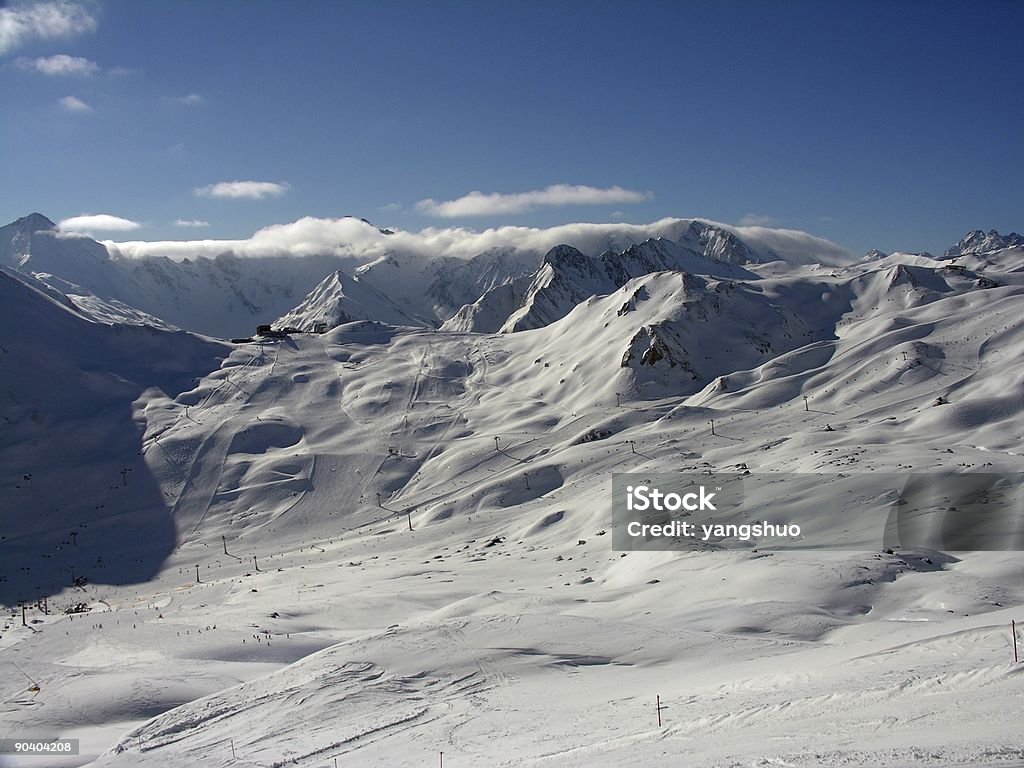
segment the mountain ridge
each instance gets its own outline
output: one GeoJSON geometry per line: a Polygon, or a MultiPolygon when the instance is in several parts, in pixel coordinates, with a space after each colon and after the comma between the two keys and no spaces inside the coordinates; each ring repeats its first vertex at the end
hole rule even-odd
{"type": "MultiPolygon", "coordinates": [[[[635,227],[621,237],[612,231],[588,242],[601,250],[588,254],[568,244],[562,251],[557,245],[542,253],[523,247],[492,246],[468,258],[441,255],[423,256],[404,249],[402,232],[388,234],[365,221],[352,220],[348,227],[365,227],[391,246],[380,256],[362,263],[357,256],[303,250],[302,255],[241,256],[229,247],[208,258],[201,256],[176,260],[164,256],[126,257],[116,244],[103,244],[79,234],[63,232],[43,214],[31,213],[0,229],[0,263],[34,277],[67,297],[98,319],[186,328],[223,337],[251,334],[256,325],[291,315],[310,302],[309,293],[338,270],[380,296],[381,319],[462,331],[518,331],[550,323],[590,296],[610,294],[636,276],[671,269],[747,280],[779,258],[770,237],[790,246],[792,236],[782,229],[770,236],[753,227],[757,240],[751,244],[729,228],[694,218],[662,222],[660,235],[637,241],[635,227]]],[[[987,259],[989,269],[999,254],[1020,246],[1022,237],[975,230],[946,252],[987,259]]],[[[347,313],[339,308],[338,317],[369,319],[365,312],[347,313]]],[[[790,251],[788,258],[807,259],[790,251]]]]}

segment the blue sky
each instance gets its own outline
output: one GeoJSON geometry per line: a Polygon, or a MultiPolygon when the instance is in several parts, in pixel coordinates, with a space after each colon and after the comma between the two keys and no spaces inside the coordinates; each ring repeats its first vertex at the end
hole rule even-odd
{"type": "Polygon", "coordinates": [[[56,220],[102,212],[140,225],[134,230],[95,230],[99,238],[148,240],[246,237],[260,227],[304,217],[354,215],[405,229],[458,226],[477,230],[504,224],[531,226],[697,216],[730,223],[753,222],[806,230],[862,253],[869,248],[940,251],[972,228],[1021,229],[1024,107],[1023,2],[599,2],[175,2],[106,2],[10,3],[0,9],[0,221],[37,210],[56,220]]]}

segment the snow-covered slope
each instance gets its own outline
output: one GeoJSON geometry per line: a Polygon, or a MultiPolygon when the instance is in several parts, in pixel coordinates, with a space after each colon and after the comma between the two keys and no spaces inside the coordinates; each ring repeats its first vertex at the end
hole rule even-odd
{"type": "Polygon", "coordinates": [[[705,385],[721,376],[720,387],[725,388],[725,374],[762,363],[782,353],[831,335],[828,331],[813,331],[791,310],[767,297],[761,289],[728,280],[713,280],[678,271],[654,273],[635,278],[610,295],[587,299],[564,317],[540,329],[527,332],[520,341],[508,341],[508,348],[518,352],[500,367],[510,385],[540,397],[551,397],[553,388],[559,402],[578,409],[597,402],[615,402],[617,392],[624,397],[650,399],[681,397],[701,391],[705,385]],[[558,382],[549,381],[542,367],[557,367],[558,382]],[[533,356],[532,364],[524,365],[533,356]]]}
{"type": "Polygon", "coordinates": [[[224,345],[180,331],[168,331],[149,326],[97,323],[65,296],[0,270],[0,416],[5,436],[0,445],[0,515],[4,565],[0,579],[0,601],[9,604],[59,592],[73,577],[67,569],[54,568],[55,553],[75,548],[76,577],[88,567],[109,583],[135,582],[151,577],[175,545],[175,532],[160,485],[150,475],[140,452],[142,424],[133,408],[138,401],[167,401],[192,387],[195,380],[218,368],[229,350],[224,345]]]}
{"type": "MultiPolygon", "coordinates": [[[[36,693],[19,673],[0,676],[0,710],[5,732],[81,737],[84,755],[54,765],[147,766],[390,765],[473,765],[645,766],[1002,764],[1024,761],[1024,740],[1013,718],[1023,666],[1012,664],[1009,624],[1024,608],[1021,553],[867,552],[690,549],[676,552],[613,552],[609,511],[610,476],[625,471],[812,472],[822,476],[803,501],[823,516],[835,515],[837,476],[867,493],[882,472],[1024,472],[1019,428],[1024,416],[1024,272],[1004,249],[998,267],[895,255],[846,267],[759,265],[753,280],[660,271],[585,300],[545,327],[508,334],[480,334],[355,322],[321,334],[236,346],[216,370],[156,393],[120,383],[137,427],[123,452],[55,444],[97,400],[69,368],[46,367],[45,400],[61,404],[43,430],[10,398],[8,435],[32,452],[34,471],[2,459],[32,480],[5,479],[2,494],[33,515],[4,514],[7,539],[30,543],[53,502],[35,484],[57,465],[57,484],[77,491],[77,543],[42,538],[20,584],[40,585],[52,608],[82,603],[88,612],[73,617],[29,608],[30,628],[11,617],[0,633],[0,653],[40,684],[36,693]],[[164,510],[173,541],[154,536],[133,583],[111,578],[110,561],[130,563],[139,544],[138,509],[164,510]],[[61,587],[71,570],[90,583],[61,587]]],[[[49,338],[156,339],[161,361],[177,335],[88,324],[67,305],[33,292],[0,305],[38,306],[39,319],[16,353],[22,364],[49,338]]],[[[101,371],[98,339],[68,367],[101,371]]],[[[14,396],[30,398],[33,378],[14,396]]],[[[134,367],[116,375],[135,383],[134,367]]]]}
{"type": "Polygon", "coordinates": [[[55,278],[47,273],[32,274],[0,265],[0,272],[13,279],[49,296],[71,308],[84,318],[99,323],[148,326],[165,330],[177,330],[176,326],[116,299],[104,298],[83,291],[81,287],[55,278]],[[53,286],[61,286],[70,292],[65,293],[53,286]]]}
{"type": "Polygon", "coordinates": [[[474,302],[463,306],[441,326],[441,330],[486,333],[498,333],[511,314],[521,307],[534,281],[533,275],[516,278],[503,284],[490,288],[474,302]]]}

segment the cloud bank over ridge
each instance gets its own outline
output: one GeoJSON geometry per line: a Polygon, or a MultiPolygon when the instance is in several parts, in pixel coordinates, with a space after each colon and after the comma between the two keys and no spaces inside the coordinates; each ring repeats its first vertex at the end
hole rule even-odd
{"type": "MultiPolygon", "coordinates": [[[[647,224],[611,223],[572,223],[546,228],[506,226],[477,231],[459,227],[423,229],[417,232],[397,231],[389,235],[357,218],[327,218],[305,217],[294,222],[264,227],[247,239],[229,240],[135,241],[104,243],[117,258],[137,258],[163,256],[175,260],[201,257],[212,258],[228,252],[240,257],[335,255],[372,261],[394,252],[405,252],[424,257],[447,256],[466,259],[493,248],[506,248],[544,253],[557,244],[570,244],[588,254],[596,254],[608,248],[623,248],[651,237],[674,237],[691,219],[666,218],[647,224]]],[[[854,257],[848,250],[832,242],[801,231],[727,225],[708,222],[733,232],[756,247],[770,248],[784,259],[796,261],[818,260],[830,264],[849,262],[854,257]]]]}

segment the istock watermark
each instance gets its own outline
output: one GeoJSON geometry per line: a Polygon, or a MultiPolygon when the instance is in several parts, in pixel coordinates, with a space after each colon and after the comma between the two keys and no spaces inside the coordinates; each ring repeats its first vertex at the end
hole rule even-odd
{"type": "Polygon", "coordinates": [[[738,475],[677,473],[639,474],[614,474],[612,486],[613,548],[617,550],[723,548],[876,550],[884,548],[922,548],[949,551],[1024,551],[1024,475],[991,473],[900,473],[828,474],[776,473],[738,475]]]}
{"type": "Polygon", "coordinates": [[[717,511],[712,501],[720,487],[714,492],[708,492],[706,485],[696,486],[697,490],[684,492],[680,494],[674,492],[664,493],[657,488],[652,488],[646,485],[626,486],[626,506],[629,511],[646,511],[650,509],[661,511],[717,511]]]}

